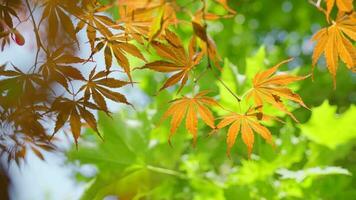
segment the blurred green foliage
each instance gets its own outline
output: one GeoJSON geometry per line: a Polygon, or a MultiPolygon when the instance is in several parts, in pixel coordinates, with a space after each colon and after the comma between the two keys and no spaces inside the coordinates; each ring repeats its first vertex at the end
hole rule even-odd
{"type": "MultiPolygon", "coordinates": [[[[300,121],[298,125],[283,114],[269,108],[265,109],[282,118],[286,123],[274,123],[268,124],[276,143],[275,149],[257,137],[252,157],[248,161],[245,147],[239,139],[234,147],[231,160],[226,155],[226,129],[208,137],[209,129],[199,123],[199,138],[195,149],[191,144],[191,137],[181,128],[173,138],[172,147],[168,146],[169,122],[164,122],[158,126],[159,120],[167,106],[167,102],[176,96],[175,92],[169,90],[156,94],[165,75],[141,71],[135,72],[134,76],[140,81],[139,86],[149,100],[135,111],[129,108],[124,108],[111,119],[103,115],[99,115],[99,127],[105,138],[103,142],[92,134],[85,134],[80,143],[78,151],[74,148],[68,152],[68,162],[79,167],[88,165],[94,167],[94,172],[89,174],[78,169],[77,179],[87,183],[88,188],[83,195],[82,199],[102,199],[107,196],[117,196],[121,199],[192,199],[196,200],[275,199],[356,199],[356,128],[355,124],[356,112],[356,77],[341,64],[337,77],[337,89],[333,90],[331,77],[326,71],[324,62],[320,61],[314,73],[314,81],[308,79],[293,86],[312,110],[303,109],[293,104],[287,105],[300,121]]],[[[221,77],[233,91],[241,95],[250,87],[250,81],[256,72],[269,67],[289,57],[295,57],[294,61],[281,69],[304,75],[311,72],[311,56],[313,45],[309,39],[317,29],[325,25],[324,16],[305,0],[298,1],[286,0],[263,1],[240,0],[229,3],[239,13],[233,18],[209,23],[209,30],[215,41],[223,60],[224,68],[221,73],[221,77]]],[[[221,104],[232,109],[239,109],[237,102],[214,78],[212,74],[206,73],[199,82],[198,88],[211,90],[221,104]]],[[[183,94],[193,93],[197,89],[193,82],[183,89],[183,94]]],[[[186,40],[190,38],[191,30],[180,29],[180,35],[186,40]]],[[[204,71],[204,61],[195,72],[197,76],[204,71]]],[[[220,116],[225,113],[217,109],[216,114],[220,116]]]]}

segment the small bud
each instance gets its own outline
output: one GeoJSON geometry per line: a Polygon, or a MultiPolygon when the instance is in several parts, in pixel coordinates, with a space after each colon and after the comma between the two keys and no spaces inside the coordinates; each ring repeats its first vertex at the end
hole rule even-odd
{"type": "Polygon", "coordinates": [[[13,33],[14,37],[11,38],[20,46],[23,46],[25,43],[25,38],[16,30],[15,29],[13,33]]]}

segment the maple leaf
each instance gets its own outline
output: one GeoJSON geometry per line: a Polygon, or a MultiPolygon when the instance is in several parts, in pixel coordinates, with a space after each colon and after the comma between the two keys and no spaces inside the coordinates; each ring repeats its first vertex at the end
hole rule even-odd
{"type": "Polygon", "coordinates": [[[144,57],[139,49],[134,45],[128,42],[130,39],[127,35],[121,34],[119,35],[115,35],[108,37],[102,37],[98,38],[99,42],[98,43],[92,52],[92,53],[91,57],[102,49],[104,48],[105,63],[107,71],[109,71],[112,65],[112,57],[114,56],[116,59],[119,65],[123,68],[129,79],[132,82],[131,72],[130,65],[128,58],[126,57],[128,53],[129,54],[138,58],[144,61],[146,61],[145,57],[144,57]]]}
{"type": "Polygon", "coordinates": [[[337,8],[338,6],[339,11],[345,12],[349,12],[353,10],[353,0],[326,0],[326,5],[327,9],[326,12],[327,16],[329,16],[336,2],[336,4],[337,8]]]}
{"type": "MultiPolygon", "coordinates": [[[[8,154],[8,161],[14,159],[18,163],[20,159],[23,159],[25,154],[25,150],[29,143],[40,140],[45,143],[48,142],[48,137],[45,129],[41,121],[44,120],[43,113],[49,109],[44,103],[48,100],[46,91],[43,87],[46,85],[39,74],[27,74],[23,72],[15,66],[12,66],[14,70],[5,70],[5,66],[0,67],[0,76],[7,77],[0,80],[0,118],[2,128],[4,124],[9,125],[10,129],[5,130],[11,133],[1,134],[1,137],[14,136],[10,139],[17,142],[17,139],[24,140],[16,144],[16,147],[10,148],[6,148],[8,144],[1,150],[5,150],[8,154]]],[[[31,148],[35,148],[33,145],[31,148]]]]}
{"type": "Polygon", "coordinates": [[[124,23],[124,29],[127,34],[132,34],[138,42],[141,39],[135,34],[143,35],[148,37],[148,41],[151,41],[158,37],[169,25],[178,23],[176,15],[177,6],[175,2],[176,1],[147,0],[118,0],[120,17],[119,22],[124,23]]]}
{"type": "Polygon", "coordinates": [[[212,60],[216,68],[217,67],[220,71],[221,69],[221,67],[219,63],[221,59],[217,51],[216,45],[212,38],[209,36],[208,35],[206,30],[206,26],[202,25],[202,21],[201,17],[197,17],[197,15],[196,13],[195,19],[192,23],[193,29],[196,36],[201,40],[203,41],[199,43],[199,44],[203,52],[207,55],[210,60],[212,60]]]}
{"type": "Polygon", "coordinates": [[[164,84],[160,89],[160,91],[173,85],[181,81],[181,86],[179,87],[178,92],[182,89],[188,80],[189,76],[189,72],[201,61],[203,53],[196,53],[194,48],[195,42],[192,38],[189,47],[189,52],[187,53],[184,48],[181,41],[173,32],[166,30],[165,38],[169,43],[165,44],[156,41],[152,41],[151,45],[153,46],[159,56],[166,60],[161,60],[148,63],[139,69],[147,68],[159,72],[167,73],[178,72],[168,78],[164,84]]]}
{"type": "Polygon", "coordinates": [[[9,42],[10,44],[10,36],[14,36],[16,32],[18,36],[19,34],[19,32],[14,28],[13,23],[13,17],[18,19],[20,22],[20,19],[17,14],[15,10],[16,5],[15,2],[11,1],[12,2],[4,2],[4,4],[0,4],[0,17],[1,21],[0,26],[0,40],[2,40],[1,49],[2,52],[4,48],[9,42]]]}
{"type": "Polygon", "coordinates": [[[272,145],[273,145],[272,135],[268,129],[259,122],[262,121],[266,121],[271,119],[272,117],[265,115],[260,111],[259,107],[255,107],[247,110],[247,112],[243,114],[231,113],[223,117],[223,118],[218,124],[216,128],[220,129],[230,125],[227,133],[227,137],[226,141],[227,145],[227,154],[230,158],[230,153],[231,149],[235,143],[238,133],[241,132],[241,136],[243,141],[247,147],[249,156],[251,155],[254,143],[254,132],[258,133],[265,140],[272,145]]]}
{"type": "Polygon", "coordinates": [[[14,70],[5,70],[4,68],[0,68],[0,75],[7,78],[0,80],[0,93],[4,93],[7,95],[2,96],[1,106],[2,108],[15,107],[19,108],[24,105],[33,105],[38,102],[42,102],[46,101],[46,97],[47,95],[45,91],[45,87],[47,87],[47,83],[43,80],[40,74],[32,73],[34,74],[27,74],[25,73],[15,66],[13,66],[14,70]]]}
{"type": "Polygon", "coordinates": [[[85,60],[69,54],[63,53],[64,49],[64,47],[60,48],[59,48],[52,53],[48,50],[47,51],[47,57],[46,62],[41,65],[39,70],[46,79],[53,80],[57,82],[61,85],[68,91],[69,91],[68,85],[68,81],[72,79],[75,80],[84,80],[84,78],[79,70],[69,65],[72,64],[81,63],[85,61],[85,60]]]}
{"type": "Polygon", "coordinates": [[[132,82],[128,82],[119,80],[112,78],[108,78],[108,72],[104,71],[101,71],[97,73],[95,73],[95,67],[91,72],[88,79],[86,84],[81,87],[79,91],[83,91],[84,89],[84,102],[86,102],[91,98],[89,97],[93,97],[94,102],[97,104],[100,109],[104,111],[108,114],[108,109],[105,100],[104,96],[105,97],[114,101],[117,102],[125,103],[126,104],[131,105],[123,94],[109,90],[108,88],[119,88],[131,83],[132,82]]]}
{"type": "Polygon", "coordinates": [[[327,67],[329,72],[333,76],[334,87],[336,87],[336,76],[338,65],[339,56],[346,66],[354,72],[356,71],[356,49],[346,36],[347,36],[354,41],[356,40],[356,14],[355,12],[351,15],[339,15],[336,21],[330,26],[322,29],[315,34],[312,39],[316,42],[312,58],[314,68],[316,64],[321,55],[323,54],[325,55],[327,67]]]}
{"type": "Polygon", "coordinates": [[[86,109],[88,108],[96,110],[101,110],[97,106],[89,102],[85,102],[83,98],[77,100],[73,100],[62,97],[58,97],[52,104],[51,111],[55,111],[57,114],[55,126],[53,134],[57,133],[59,129],[63,127],[65,123],[69,120],[69,122],[71,129],[76,145],[78,144],[78,138],[80,137],[82,124],[80,119],[84,119],[89,126],[91,128],[97,133],[100,138],[101,136],[97,127],[97,123],[95,118],[93,114],[86,109]]]}
{"type": "Polygon", "coordinates": [[[100,15],[96,13],[105,11],[111,7],[110,5],[108,6],[101,6],[90,4],[84,4],[85,8],[82,15],[80,17],[81,21],[77,24],[76,31],[77,32],[84,28],[85,24],[87,27],[86,32],[92,51],[94,47],[96,37],[96,33],[97,29],[103,36],[111,36],[113,35],[109,28],[113,28],[116,24],[108,17],[104,15],[100,15]]]}
{"type": "Polygon", "coordinates": [[[214,106],[219,104],[212,98],[205,95],[209,93],[208,91],[202,91],[197,94],[191,98],[185,96],[177,99],[172,102],[172,104],[164,114],[161,120],[162,121],[168,118],[168,117],[172,117],[170,122],[171,126],[170,131],[170,135],[168,140],[171,145],[170,138],[174,135],[177,129],[183,120],[184,116],[186,116],[186,128],[188,132],[192,134],[193,138],[193,144],[195,145],[197,138],[198,112],[205,124],[212,128],[215,128],[214,117],[210,110],[205,106],[214,106]]]}
{"type": "MultiPolygon", "coordinates": [[[[3,4],[0,4],[0,15],[1,19],[3,19],[6,24],[9,28],[13,28],[13,22],[12,17],[16,17],[19,21],[20,19],[17,14],[15,10],[11,4],[11,2],[7,2],[3,4]]],[[[1,27],[4,24],[0,24],[1,27]]]]}
{"type": "Polygon", "coordinates": [[[60,0],[62,1],[54,0],[45,0],[43,4],[44,8],[41,20],[48,19],[48,37],[51,42],[55,41],[57,37],[59,24],[60,24],[64,31],[69,35],[72,40],[78,42],[76,36],[76,34],[74,26],[69,14],[76,16],[80,15],[81,13],[81,9],[77,6],[77,2],[72,0],[60,0]]]}
{"type": "Polygon", "coordinates": [[[285,74],[272,75],[278,70],[278,68],[282,65],[291,61],[292,59],[285,60],[265,71],[256,74],[253,80],[253,88],[247,92],[247,99],[253,98],[255,105],[261,108],[264,103],[268,103],[280,110],[286,113],[290,116],[296,121],[298,121],[291,112],[290,113],[281,101],[282,98],[293,101],[297,103],[306,108],[307,107],[303,102],[299,95],[294,93],[290,89],[285,86],[293,82],[305,79],[308,76],[301,77],[285,74]]]}

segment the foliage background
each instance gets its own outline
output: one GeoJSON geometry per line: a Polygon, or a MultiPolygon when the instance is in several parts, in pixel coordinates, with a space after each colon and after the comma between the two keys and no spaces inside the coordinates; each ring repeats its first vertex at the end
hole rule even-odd
{"type": "MultiPolygon", "coordinates": [[[[136,112],[129,108],[122,108],[113,119],[100,115],[99,124],[105,138],[105,143],[89,132],[82,140],[78,151],[73,148],[68,154],[68,162],[72,165],[78,166],[87,164],[95,166],[96,172],[89,175],[77,172],[77,181],[88,183],[88,187],[82,199],[101,199],[107,196],[117,196],[121,199],[253,199],[356,199],[356,180],[354,176],[356,172],[356,150],[355,146],[356,128],[353,124],[356,114],[356,76],[347,71],[345,66],[340,67],[337,77],[337,89],[333,90],[332,81],[324,66],[323,59],[315,71],[315,80],[307,79],[294,86],[312,111],[289,104],[300,123],[296,124],[281,113],[279,115],[286,120],[286,124],[278,123],[269,124],[277,145],[274,149],[258,137],[252,157],[248,161],[246,149],[240,140],[234,148],[231,160],[226,156],[225,133],[221,132],[208,137],[209,130],[205,127],[200,126],[198,143],[194,149],[191,144],[191,137],[181,128],[173,139],[173,148],[167,144],[169,125],[167,121],[158,126],[159,120],[167,106],[167,101],[174,96],[176,92],[164,91],[153,97],[159,86],[153,80],[163,80],[163,76],[139,71],[135,76],[140,80],[139,87],[145,93],[148,100],[136,112]]],[[[245,1],[231,1],[230,5],[237,10],[238,14],[234,18],[208,23],[209,32],[213,37],[224,60],[223,80],[238,93],[242,94],[246,90],[242,84],[244,80],[248,82],[256,72],[270,66],[287,57],[297,58],[283,70],[291,70],[297,74],[306,74],[311,72],[311,54],[314,46],[310,39],[315,31],[326,25],[324,18],[308,1],[245,1]]],[[[213,94],[219,95],[222,105],[234,106],[238,109],[237,103],[227,91],[217,83],[213,94]]],[[[208,75],[202,78],[200,87],[212,89],[212,81],[216,80],[208,75]]],[[[191,33],[187,30],[180,33],[187,41],[191,33]]],[[[188,86],[183,92],[194,91],[193,86],[188,86]]],[[[215,7],[215,11],[219,12],[219,7],[215,7]]]]}
{"type": "MultiPolygon", "coordinates": [[[[341,64],[337,77],[337,90],[332,89],[332,80],[325,67],[325,62],[321,60],[315,72],[315,80],[308,79],[294,85],[311,111],[293,104],[289,105],[300,122],[296,124],[282,113],[276,113],[287,122],[267,124],[272,132],[277,145],[274,149],[257,136],[253,154],[248,160],[245,146],[239,140],[233,149],[231,160],[226,155],[225,130],[208,137],[210,130],[200,125],[198,143],[194,149],[191,144],[191,138],[183,129],[179,129],[170,147],[167,142],[169,131],[168,121],[157,126],[169,100],[176,96],[175,90],[167,90],[155,95],[161,85],[156,84],[165,79],[164,75],[143,71],[135,72],[134,76],[139,82],[136,92],[131,93],[129,100],[133,100],[137,110],[127,107],[120,107],[118,113],[112,119],[100,114],[99,119],[100,130],[104,135],[105,141],[100,140],[89,129],[80,140],[78,151],[74,146],[66,153],[67,159],[65,167],[71,167],[78,183],[87,186],[81,199],[100,199],[117,196],[121,199],[249,199],[355,199],[356,193],[356,139],[356,129],[353,125],[356,114],[356,77],[341,64]],[[93,173],[84,173],[82,168],[89,165],[95,169],[93,173]]],[[[233,0],[229,3],[238,13],[234,18],[215,22],[209,22],[209,32],[216,42],[219,52],[224,59],[224,68],[221,78],[240,95],[248,88],[244,82],[248,82],[258,70],[262,70],[288,57],[296,58],[291,64],[283,68],[297,74],[306,74],[311,72],[311,55],[314,44],[309,40],[314,33],[326,24],[324,16],[306,1],[282,0],[267,1],[233,0]]],[[[203,89],[210,88],[222,104],[238,108],[235,99],[217,82],[213,85],[214,77],[208,74],[202,78],[199,86],[203,89]]],[[[191,30],[183,30],[179,33],[187,42],[190,37],[191,30]]],[[[188,93],[195,88],[191,85],[185,88],[183,93],[188,93]]],[[[221,8],[215,7],[216,13],[221,8]]],[[[180,0],[181,5],[186,1],[180,0]]]]}

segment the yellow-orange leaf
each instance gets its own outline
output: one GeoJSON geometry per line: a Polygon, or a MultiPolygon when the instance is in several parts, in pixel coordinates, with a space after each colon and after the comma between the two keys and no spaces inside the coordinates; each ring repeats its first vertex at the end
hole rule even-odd
{"type": "Polygon", "coordinates": [[[305,79],[307,76],[301,77],[286,74],[282,74],[274,75],[280,66],[286,63],[291,61],[292,59],[287,60],[283,61],[269,69],[265,71],[256,74],[253,80],[253,87],[247,94],[247,99],[253,98],[255,105],[261,107],[266,103],[270,104],[276,108],[286,113],[292,117],[296,122],[297,120],[292,113],[288,111],[281,100],[281,98],[293,101],[297,103],[306,108],[307,108],[299,95],[294,93],[288,88],[285,86],[293,82],[305,79]]]}
{"type": "Polygon", "coordinates": [[[259,112],[259,107],[254,107],[256,108],[251,108],[244,114],[231,113],[231,114],[224,116],[217,126],[217,130],[228,126],[230,126],[228,130],[226,142],[227,144],[227,154],[230,158],[230,153],[231,149],[235,143],[238,133],[241,132],[241,136],[243,141],[247,147],[249,156],[252,152],[254,141],[254,132],[258,133],[263,138],[269,143],[273,145],[272,136],[270,132],[267,128],[260,124],[260,120],[268,120],[270,117],[263,115],[263,113],[259,112]]]}
{"type": "Polygon", "coordinates": [[[327,9],[326,11],[328,16],[329,16],[336,2],[336,5],[339,10],[340,11],[345,12],[349,12],[353,10],[353,0],[326,0],[326,5],[327,9]]]}
{"type": "Polygon", "coordinates": [[[129,34],[137,40],[140,41],[140,36],[148,36],[148,40],[152,41],[163,33],[167,29],[169,25],[176,24],[179,22],[176,16],[177,5],[176,5],[175,1],[148,0],[118,0],[119,13],[120,17],[119,22],[124,23],[124,31],[129,34]]]}
{"type": "Polygon", "coordinates": [[[169,117],[171,117],[171,126],[169,140],[168,140],[170,144],[170,139],[175,133],[177,129],[183,120],[184,116],[186,116],[186,128],[188,132],[192,134],[194,143],[195,144],[197,139],[198,113],[205,124],[212,128],[215,128],[214,117],[210,110],[206,107],[209,106],[219,105],[215,100],[210,97],[206,97],[207,91],[203,91],[191,98],[185,96],[181,98],[174,100],[162,118],[164,120],[169,117]]]}
{"type": "MultiPolygon", "coordinates": [[[[201,53],[196,53],[193,48],[189,48],[189,52],[187,53],[184,48],[181,41],[172,31],[166,30],[165,38],[168,43],[166,44],[154,41],[153,40],[151,44],[154,48],[159,56],[168,61],[156,61],[148,63],[144,66],[139,69],[147,68],[155,71],[167,73],[177,72],[165,81],[164,85],[160,89],[160,91],[176,84],[181,81],[181,85],[177,92],[181,90],[188,80],[189,76],[189,72],[200,62],[203,54],[201,53]]],[[[194,39],[191,40],[194,41],[194,39]]]]}
{"type": "Polygon", "coordinates": [[[354,72],[356,71],[356,49],[350,41],[346,36],[348,36],[351,40],[356,41],[356,12],[351,15],[340,15],[334,24],[328,27],[322,29],[313,36],[313,40],[316,41],[316,45],[313,54],[312,58],[313,62],[313,67],[315,66],[318,60],[323,53],[325,55],[327,67],[329,71],[333,78],[335,88],[336,84],[336,79],[335,81],[338,66],[338,62],[339,58],[346,64],[346,66],[354,72]]]}
{"type": "Polygon", "coordinates": [[[139,49],[134,45],[128,42],[132,39],[123,34],[118,34],[120,35],[115,35],[108,37],[102,37],[98,38],[99,42],[98,43],[93,50],[91,55],[90,58],[95,54],[102,50],[105,46],[104,52],[106,68],[109,72],[112,66],[112,58],[115,57],[119,65],[124,71],[127,75],[130,81],[132,82],[131,72],[129,58],[128,60],[128,55],[131,55],[140,59],[144,61],[146,61],[146,60],[139,49]]]}

